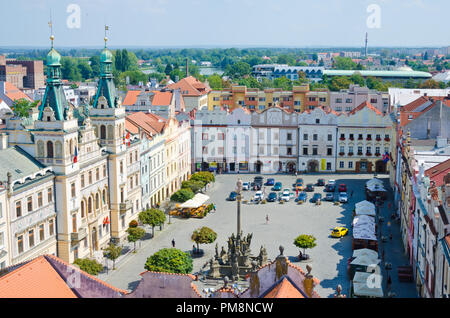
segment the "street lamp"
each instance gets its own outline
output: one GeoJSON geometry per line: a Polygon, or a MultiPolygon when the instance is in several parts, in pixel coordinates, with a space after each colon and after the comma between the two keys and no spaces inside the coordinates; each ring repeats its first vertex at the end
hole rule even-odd
{"type": "Polygon", "coordinates": [[[241,179],[239,178],[236,184],[237,202],[237,235],[240,235],[241,229],[241,219],[240,215],[241,199],[241,192],[243,188],[243,183],[241,179]]]}

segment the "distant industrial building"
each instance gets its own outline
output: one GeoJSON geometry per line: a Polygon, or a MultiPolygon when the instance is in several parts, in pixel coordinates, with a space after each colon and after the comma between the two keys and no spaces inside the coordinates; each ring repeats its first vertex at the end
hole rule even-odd
{"type": "Polygon", "coordinates": [[[397,71],[375,70],[324,70],[322,75],[327,75],[328,77],[341,76],[351,76],[355,74],[360,74],[363,78],[372,77],[378,78],[384,81],[397,82],[404,82],[409,79],[416,80],[429,80],[432,76],[429,72],[413,71],[397,71]]]}
{"type": "Polygon", "coordinates": [[[44,86],[43,61],[41,60],[35,60],[23,61],[12,59],[8,59],[4,56],[0,56],[0,81],[8,82],[21,89],[27,88],[32,89],[37,89],[44,86]]]}
{"type": "Polygon", "coordinates": [[[323,75],[324,67],[314,66],[289,66],[285,64],[262,64],[253,66],[252,74],[259,82],[262,78],[266,78],[272,80],[276,78],[285,77],[289,79],[294,81],[299,79],[298,73],[301,72],[305,73],[306,77],[307,78],[313,81],[317,81],[321,80],[323,75]]]}

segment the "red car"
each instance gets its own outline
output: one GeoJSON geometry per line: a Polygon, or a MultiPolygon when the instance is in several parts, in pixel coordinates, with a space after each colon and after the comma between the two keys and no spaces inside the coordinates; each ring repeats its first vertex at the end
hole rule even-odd
{"type": "Polygon", "coordinates": [[[340,184],[338,188],[338,191],[341,192],[347,192],[347,188],[345,184],[340,184]]]}

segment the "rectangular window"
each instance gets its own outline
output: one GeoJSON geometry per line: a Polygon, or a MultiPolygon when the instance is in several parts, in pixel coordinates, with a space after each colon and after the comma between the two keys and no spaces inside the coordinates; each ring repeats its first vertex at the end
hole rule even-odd
{"type": "Polygon", "coordinates": [[[352,103],[352,99],[348,98],[346,99],[346,103],[352,103]]]}
{"type": "Polygon", "coordinates": [[[32,212],[33,208],[32,198],[31,196],[27,198],[27,210],[28,212],[32,212]]]}
{"type": "Polygon", "coordinates": [[[29,239],[29,246],[30,248],[34,247],[35,244],[34,239],[34,230],[30,230],[28,233],[29,239]]]}
{"type": "Polygon", "coordinates": [[[358,153],[362,153],[362,146],[358,146],[358,153]]]}
{"type": "Polygon", "coordinates": [[[304,136],[303,140],[308,140],[308,134],[304,134],[304,136]]]}
{"type": "Polygon", "coordinates": [[[353,153],[353,146],[349,146],[349,153],[353,153]]]}
{"type": "Polygon", "coordinates": [[[371,146],[367,147],[367,153],[371,153],[371,147],[369,147],[371,146]]]}
{"type": "Polygon", "coordinates": [[[332,141],[332,134],[328,134],[328,141],[332,141]]]}
{"type": "Polygon", "coordinates": [[[49,234],[51,237],[54,233],[54,219],[53,219],[49,221],[49,234]]]}
{"type": "Polygon", "coordinates": [[[304,147],[303,150],[303,155],[308,155],[308,148],[304,147]]]}
{"type": "Polygon", "coordinates": [[[2,232],[0,232],[0,247],[3,247],[4,245],[4,233],[2,232]]]}
{"type": "Polygon", "coordinates": [[[96,181],[100,180],[100,169],[98,168],[96,168],[96,181]]]}
{"type": "Polygon", "coordinates": [[[287,149],[287,155],[292,155],[292,149],[293,148],[289,147],[287,149]]]}
{"type": "Polygon", "coordinates": [[[328,162],[326,164],[326,170],[331,170],[331,164],[332,163],[328,162]]]}
{"type": "Polygon", "coordinates": [[[344,161],[340,161],[339,164],[339,166],[341,169],[344,168],[344,161]]]}
{"type": "Polygon", "coordinates": [[[81,187],[84,188],[85,186],[85,181],[84,174],[82,174],[80,178],[81,183],[81,187]]]}
{"type": "Polygon", "coordinates": [[[332,149],[333,148],[329,147],[327,149],[327,154],[328,156],[332,156],[332,149]]]}
{"type": "Polygon", "coordinates": [[[348,163],[348,168],[352,169],[353,167],[353,163],[354,162],[350,161],[348,163]]]}
{"type": "Polygon", "coordinates": [[[121,161],[120,164],[120,173],[123,174],[123,161],[121,161]]]}
{"type": "Polygon", "coordinates": [[[317,134],[313,134],[313,140],[316,141],[318,140],[318,135],[317,134]]]}
{"type": "Polygon", "coordinates": [[[23,242],[23,235],[19,235],[21,236],[18,236],[17,240],[18,248],[18,252],[19,254],[23,252],[24,251],[23,242]]]}
{"type": "Polygon", "coordinates": [[[374,104],[375,103],[376,104],[378,100],[375,98],[371,98],[370,101],[370,103],[374,104]]]}
{"type": "Polygon", "coordinates": [[[22,202],[18,201],[16,203],[16,215],[17,217],[21,217],[22,216],[21,203],[22,202]]]}
{"type": "Polygon", "coordinates": [[[340,153],[344,153],[345,149],[344,151],[345,147],[344,146],[340,146],[340,153]]]}
{"type": "Polygon", "coordinates": [[[317,155],[318,154],[318,150],[317,146],[314,146],[313,149],[313,155],[317,155]]]}
{"type": "Polygon", "coordinates": [[[71,196],[73,199],[76,195],[76,192],[75,183],[71,183],[71,196]]]}
{"type": "Polygon", "coordinates": [[[48,194],[47,192],[48,196],[48,203],[54,202],[53,201],[53,195],[52,188],[48,188],[48,194]]]}
{"type": "Polygon", "coordinates": [[[264,147],[262,146],[259,147],[259,152],[260,154],[264,154],[264,147]]]}
{"type": "Polygon", "coordinates": [[[376,147],[375,149],[375,153],[380,154],[380,147],[376,147]]]}
{"type": "Polygon", "coordinates": [[[278,147],[274,147],[273,150],[273,155],[278,155],[279,149],[278,147]]]}
{"type": "Polygon", "coordinates": [[[106,177],[107,173],[106,169],[106,165],[103,165],[103,177],[106,177]]]}
{"type": "Polygon", "coordinates": [[[41,242],[45,240],[44,225],[45,224],[41,224],[40,226],[39,224],[39,238],[41,242]]]}
{"type": "Polygon", "coordinates": [[[92,171],[89,171],[88,174],[88,180],[89,184],[92,184],[93,180],[92,179],[92,171]]]}
{"type": "Polygon", "coordinates": [[[77,232],[77,218],[76,214],[73,214],[72,217],[72,232],[75,233],[77,232]]]}
{"type": "Polygon", "coordinates": [[[288,133],[287,136],[287,140],[292,140],[292,133],[288,133]]]}
{"type": "Polygon", "coordinates": [[[43,194],[44,193],[40,192],[38,194],[38,206],[39,208],[43,206],[43,194]]]}
{"type": "Polygon", "coordinates": [[[342,103],[342,99],[341,98],[337,98],[335,102],[338,103],[342,103]]]}

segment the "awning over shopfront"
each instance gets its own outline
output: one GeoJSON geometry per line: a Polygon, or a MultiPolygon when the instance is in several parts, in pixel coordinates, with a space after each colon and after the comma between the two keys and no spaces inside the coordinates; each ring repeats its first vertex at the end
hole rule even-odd
{"type": "Polygon", "coordinates": [[[181,208],[196,208],[204,204],[209,198],[209,196],[199,193],[197,193],[193,198],[187,201],[180,205],[178,206],[181,208]]]}
{"type": "Polygon", "coordinates": [[[375,266],[379,264],[380,262],[377,255],[375,256],[370,256],[367,254],[355,258],[351,263],[351,265],[356,265],[369,266],[371,265],[375,266]]]}
{"type": "Polygon", "coordinates": [[[373,185],[377,185],[383,187],[383,181],[379,180],[381,179],[374,178],[366,182],[366,187],[373,186],[373,185]]]}

